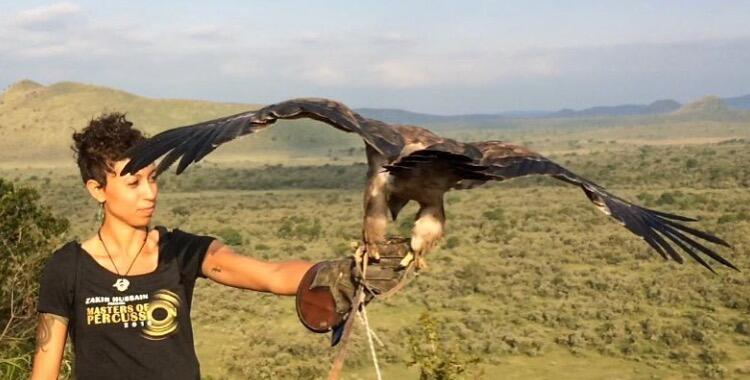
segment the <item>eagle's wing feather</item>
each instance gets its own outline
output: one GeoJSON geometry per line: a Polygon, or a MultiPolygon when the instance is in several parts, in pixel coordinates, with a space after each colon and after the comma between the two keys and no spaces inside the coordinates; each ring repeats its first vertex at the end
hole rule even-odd
{"type": "Polygon", "coordinates": [[[331,100],[314,98],[300,98],[264,107],[256,111],[250,111],[165,131],[128,150],[125,155],[132,159],[123,169],[121,173],[134,173],[166,154],[157,168],[157,175],[163,172],[180,159],[177,171],[178,175],[191,164],[197,162],[222,144],[244,135],[256,132],[281,119],[291,119],[308,118],[320,121],[346,132],[356,133],[362,137],[365,142],[379,153],[387,157],[396,158],[403,147],[403,139],[387,124],[363,118],[342,104],[331,100]]]}
{"type": "Polygon", "coordinates": [[[444,167],[448,164],[451,172],[446,174],[465,180],[475,180],[482,181],[495,180],[500,181],[528,175],[547,175],[580,187],[591,201],[603,212],[617,220],[633,233],[641,237],[665,259],[669,257],[682,264],[683,259],[670,242],[676,245],[703,266],[714,272],[710,265],[698,255],[698,251],[726,266],[738,270],[733,264],[694,239],[696,237],[715,244],[730,247],[727,242],[708,233],[677,223],[695,221],[696,219],[650,209],[633,204],[607,191],[602,187],[570,171],[550,160],[525,148],[498,141],[489,141],[467,144],[481,151],[481,157],[459,153],[454,149],[447,151],[439,146],[431,146],[423,150],[417,151],[387,166],[386,170],[397,176],[408,176],[412,173],[429,166],[444,167]]]}

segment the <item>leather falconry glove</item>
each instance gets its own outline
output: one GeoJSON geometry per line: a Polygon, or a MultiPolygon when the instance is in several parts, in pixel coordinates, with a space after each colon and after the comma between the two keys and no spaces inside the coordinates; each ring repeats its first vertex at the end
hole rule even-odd
{"type": "Polygon", "coordinates": [[[379,245],[380,260],[368,262],[364,283],[360,265],[352,256],[343,259],[319,262],[308,270],[299,285],[296,296],[296,307],[298,316],[302,324],[310,330],[317,333],[325,333],[332,331],[332,345],[336,345],[340,339],[344,324],[350,316],[358,286],[363,283],[366,305],[374,298],[384,298],[398,291],[405,283],[408,273],[413,273],[414,261],[404,267],[401,262],[404,257],[409,251],[408,239],[392,238],[379,245]]]}

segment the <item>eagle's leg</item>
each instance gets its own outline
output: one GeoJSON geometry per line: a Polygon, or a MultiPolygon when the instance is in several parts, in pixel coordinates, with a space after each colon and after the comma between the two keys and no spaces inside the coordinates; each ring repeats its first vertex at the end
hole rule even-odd
{"type": "Polygon", "coordinates": [[[415,265],[418,270],[426,267],[426,263],[424,260],[424,255],[435,246],[442,236],[445,222],[445,217],[442,200],[435,204],[421,204],[414,227],[412,231],[411,242],[411,249],[414,255],[415,265]]]}
{"type": "Polygon", "coordinates": [[[376,172],[369,176],[368,183],[364,196],[364,213],[363,234],[364,248],[369,257],[379,261],[379,252],[377,243],[384,243],[386,236],[388,213],[388,209],[386,193],[386,189],[387,179],[389,174],[386,172],[376,172]]]}

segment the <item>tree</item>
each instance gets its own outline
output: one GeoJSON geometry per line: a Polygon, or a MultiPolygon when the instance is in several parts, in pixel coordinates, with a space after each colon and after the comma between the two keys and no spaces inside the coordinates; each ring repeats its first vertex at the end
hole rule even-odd
{"type": "Polygon", "coordinates": [[[442,338],[439,333],[437,321],[427,312],[423,312],[420,317],[418,326],[409,332],[409,346],[412,358],[411,362],[407,363],[408,366],[418,365],[420,370],[420,380],[451,380],[457,378],[466,371],[468,366],[478,362],[477,358],[470,359],[464,358],[459,355],[454,347],[450,347],[442,338]]]}
{"type": "Polygon", "coordinates": [[[36,304],[38,296],[39,280],[43,266],[50,253],[63,239],[69,228],[68,219],[55,217],[48,208],[39,204],[39,195],[35,189],[17,186],[0,178],[0,377],[4,379],[28,379],[34,351],[36,321],[36,304]]]}

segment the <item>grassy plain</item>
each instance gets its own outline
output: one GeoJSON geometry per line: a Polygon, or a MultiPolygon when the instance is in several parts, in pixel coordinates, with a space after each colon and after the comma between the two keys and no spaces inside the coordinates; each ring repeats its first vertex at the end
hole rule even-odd
{"type": "MultiPolygon", "coordinates": [[[[442,247],[428,258],[430,267],[393,299],[373,304],[368,310],[374,328],[386,344],[379,351],[387,378],[417,378],[418,370],[405,364],[411,359],[406,343],[423,312],[428,312],[441,323],[444,342],[464,358],[479,358],[478,364],[470,365],[466,378],[552,378],[628,379],[657,378],[750,377],[750,265],[747,253],[750,243],[750,142],[741,139],[712,144],[641,146],[579,138],[571,131],[579,151],[551,154],[560,162],[622,196],[650,207],[701,218],[696,226],[715,233],[735,245],[720,251],[744,272],[720,269],[716,276],[690,261],[683,265],[663,261],[646,244],[593,208],[580,190],[551,180],[529,178],[448,195],[448,231],[442,247]]],[[[317,260],[346,255],[348,243],[358,238],[364,165],[352,164],[304,167],[272,166],[244,168],[238,165],[206,163],[178,177],[168,174],[163,177],[156,223],[223,237],[243,253],[265,259],[299,258],[317,260]]],[[[308,333],[296,320],[292,299],[241,291],[202,281],[197,286],[193,312],[197,346],[205,378],[310,378],[324,375],[332,355],[325,336],[308,333]]],[[[2,176],[38,187],[48,205],[72,221],[71,238],[81,238],[94,232],[94,204],[87,197],[71,167],[54,169],[3,169],[2,176]]],[[[359,333],[347,365],[347,379],[368,379],[374,376],[364,341],[359,333]]],[[[415,209],[412,205],[393,226],[393,234],[407,232],[415,209]]],[[[529,134],[532,145],[545,145],[549,136],[529,134]]]]}
{"type": "MultiPolygon", "coordinates": [[[[663,261],[647,244],[595,209],[579,189],[544,178],[529,178],[489,185],[475,190],[449,193],[447,200],[448,226],[442,246],[428,257],[429,267],[397,296],[367,308],[372,325],[386,345],[378,350],[386,378],[419,378],[419,369],[410,365],[409,337],[414,335],[421,315],[427,312],[439,322],[441,340],[461,358],[470,361],[465,378],[548,379],[635,379],[750,378],[750,164],[750,123],[745,115],[681,114],[659,117],[515,121],[499,126],[431,126],[445,135],[467,141],[502,139],[527,145],[627,199],[652,208],[701,218],[694,225],[728,240],[734,248],[718,250],[743,272],[719,268],[716,276],[687,258],[685,265],[663,261]]],[[[154,223],[218,236],[244,254],[264,259],[328,259],[348,254],[348,243],[360,237],[361,195],[365,171],[361,141],[316,123],[294,122],[225,146],[179,177],[169,173],[160,178],[160,199],[154,223]]],[[[149,132],[242,109],[247,106],[164,101],[164,108],[126,93],[105,94],[68,83],[41,89],[27,83],[0,106],[0,131],[7,132],[0,148],[0,176],[39,189],[45,203],[72,222],[69,239],[81,239],[95,232],[95,206],[81,186],[68,149],[70,130],[55,130],[55,120],[69,129],[110,105],[127,106],[138,126],[144,125],[149,132]],[[22,122],[34,108],[42,133],[22,122]],[[64,107],[53,91],[75,94],[64,107]]],[[[334,351],[328,347],[328,336],[309,333],[297,322],[292,299],[242,291],[199,280],[194,299],[193,314],[197,350],[206,379],[320,378],[325,375],[334,351]]],[[[374,374],[361,328],[355,336],[344,375],[349,379],[373,379],[374,374]]],[[[392,227],[392,234],[407,234],[416,208],[411,204],[392,227]]]]}

